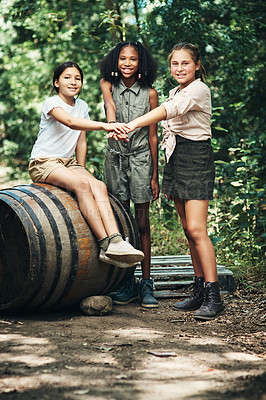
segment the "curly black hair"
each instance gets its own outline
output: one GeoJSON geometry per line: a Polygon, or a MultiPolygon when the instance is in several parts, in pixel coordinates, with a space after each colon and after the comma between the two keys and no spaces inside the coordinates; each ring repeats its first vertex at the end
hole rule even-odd
{"type": "Polygon", "coordinates": [[[157,66],[155,61],[147,49],[139,42],[132,42],[128,41],[119,43],[100,61],[100,69],[101,77],[113,84],[116,85],[118,84],[120,80],[122,75],[118,70],[118,63],[119,55],[123,47],[127,46],[131,46],[135,48],[138,53],[139,57],[139,64],[137,76],[138,76],[138,81],[141,87],[151,87],[156,78],[157,70],[157,66]]]}

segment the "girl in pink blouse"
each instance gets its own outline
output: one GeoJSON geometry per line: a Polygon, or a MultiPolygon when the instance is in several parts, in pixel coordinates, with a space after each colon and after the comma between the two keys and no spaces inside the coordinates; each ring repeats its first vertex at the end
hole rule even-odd
{"type": "Polygon", "coordinates": [[[195,274],[194,287],[193,292],[189,298],[174,305],[174,309],[183,311],[198,310],[194,315],[195,319],[210,320],[215,318],[223,312],[224,308],[220,295],[214,249],[207,232],[207,217],[209,200],[213,199],[213,190],[215,173],[213,153],[211,145],[211,96],[210,91],[203,79],[203,68],[200,62],[198,48],[190,43],[180,43],[174,47],[168,58],[172,75],[179,85],[170,91],[169,99],[157,108],[127,124],[131,132],[137,128],[163,121],[164,135],[162,146],[166,154],[166,163],[163,177],[162,190],[168,200],[172,199],[180,217],[185,234],[187,238],[195,274]]]}

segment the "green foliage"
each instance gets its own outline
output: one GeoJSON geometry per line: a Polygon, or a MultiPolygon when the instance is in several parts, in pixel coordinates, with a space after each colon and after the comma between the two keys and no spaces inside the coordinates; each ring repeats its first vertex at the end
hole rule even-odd
{"type": "Polygon", "coordinates": [[[211,211],[213,231],[211,238],[215,245],[220,258],[232,268],[237,267],[236,270],[241,279],[251,276],[261,279],[261,283],[265,283],[265,228],[266,224],[265,205],[265,184],[262,179],[265,174],[265,168],[261,169],[259,148],[256,145],[255,141],[248,142],[247,140],[242,139],[238,147],[229,149],[230,162],[220,160],[216,162],[217,181],[216,198],[211,211]],[[232,258],[235,260],[232,265],[232,258]]]}
{"type": "MultiPolygon", "coordinates": [[[[214,226],[212,236],[218,256],[232,268],[236,267],[242,277],[250,273],[262,280],[265,275],[265,266],[262,261],[265,255],[265,207],[262,203],[265,186],[265,111],[266,105],[264,65],[266,61],[265,40],[266,3],[262,0],[238,1],[230,2],[223,0],[207,1],[191,0],[67,0],[2,0],[0,4],[0,79],[1,83],[0,104],[0,161],[13,168],[15,174],[26,171],[30,152],[38,131],[39,121],[43,102],[50,93],[53,70],[57,64],[70,59],[79,63],[83,70],[85,79],[81,96],[88,103],[91,119],[105,119],[99,83],[99,60],[120,40],[142,41],[150,50],[158,63],[158,78],[155,84],[162,103],[175,83],[171,81],[166,59],[174,44],[183,41],[190,41],[198,45],[201,53],[201,60],[207,72],[207,84],[211,87],[213,106],[213,136],[212,143],[216,153],[217,181],[215,199],[211,204],[211,222],[214,226]]],[[[153,236],[153,250],[158,254],[166,253],[187,252],[187,247],[174,207],[163,198],[151,206],[151,220],[153,236]]],[[[101,178],[106,140],[104,132],[87,132],[88,148],[87,167],[96,176],[101,178]]],[[[161,178],[164,164],[164,153],[159,150],[159,172],[161,178]]]]}
{"type": "Polygon", "coordinates": [[[165,254],[169,255],[184,254],[189,254],[189,250],[187,240],[185,237],[181,223],[177,215],[176,210],[172,201],[168,202],[162,195],[158,200],[151,205],[150,210],[150,218],[152,246],[152,255],[160,255],[165,254]]]}

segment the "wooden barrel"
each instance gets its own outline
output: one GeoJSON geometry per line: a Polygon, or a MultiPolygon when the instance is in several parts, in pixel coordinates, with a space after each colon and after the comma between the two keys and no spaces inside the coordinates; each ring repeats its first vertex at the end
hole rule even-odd
{"type": "MultiPolygon", "coordinates": [[[[100,262],[98,258],[99,252],[98,242],[80,211],[73,194],[53,185],[39,183],[39,184],[22,185],[0,191],[0,310],[8,313],[16,311],[28,312],[34,310],[62,309],[74,305],[87,296],[106,294],[114,289],[133,272],[134,267],[123,269],[100,262]]],[[[124,238],[128,237],[131,244],[135,247],[139,247],[139,238],[137,226],[127,207],[123,206],[114,196],[109,195],[114,214],[120,231],[124,238]]]]}

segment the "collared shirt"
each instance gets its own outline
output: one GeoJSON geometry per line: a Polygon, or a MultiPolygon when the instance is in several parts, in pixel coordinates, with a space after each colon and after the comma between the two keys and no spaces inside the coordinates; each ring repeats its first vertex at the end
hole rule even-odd
{"type": "MultiPolygon", "coordinates": [[[[122,80],[121,80],[118,85],[113,85],[112,94],[116,107],[116,121],[128,123],[134,119],[141,116],[150,111],[149,92],[149,88],[141,88],[137,80],[130,88],[126,87],[122,80]]],[[[149,146],[148,137],[149,127],[142,127],[144,128],[139,128],[128,134],[129,142],[121,141],[116,141],[112,139],[108,139],[108,148],[111,148],[122,153],[129,153],[140,152],[145,150],[149,150],[149,146]]]]}
{"type": "MultiPolygon", "coordinates": [[[[149,134],[149,126],[139,128],[128,134],[129,142],[121,141],[117,141],[113,139],[108,139],[104,167],[104,180],[109,191],[121,201],[126,201],[130,199],[136,204],[149,202],[153,199],[151,188],[151,183],[153,168],[152,160],[148,138],[149,134]]],[[[149,88],[142,88],[137,81],[129,88],[126,87],[122,80],[117,85],[113,85],[112,92],[113,99],[116,107],[116,121],[126,123],[150,111],[149,88]]]]}
{"type": "Polygon", "coordinates": [[[175,147],[175,135],[179,135],[184,138],[197,141],[202,141],[210,139],[212,137],[211,128],[211,114],[212,110],[211,101],[211,94],[208,86],[199,79],[197,79],[181,90],[179,86],[170,91],[168,100],[162,104],[165,108],[167,115],[166,120],[162,121],[162,125],[164,129],[163,135],[162,148],[166,150],[167,163],[175,147]]]}

